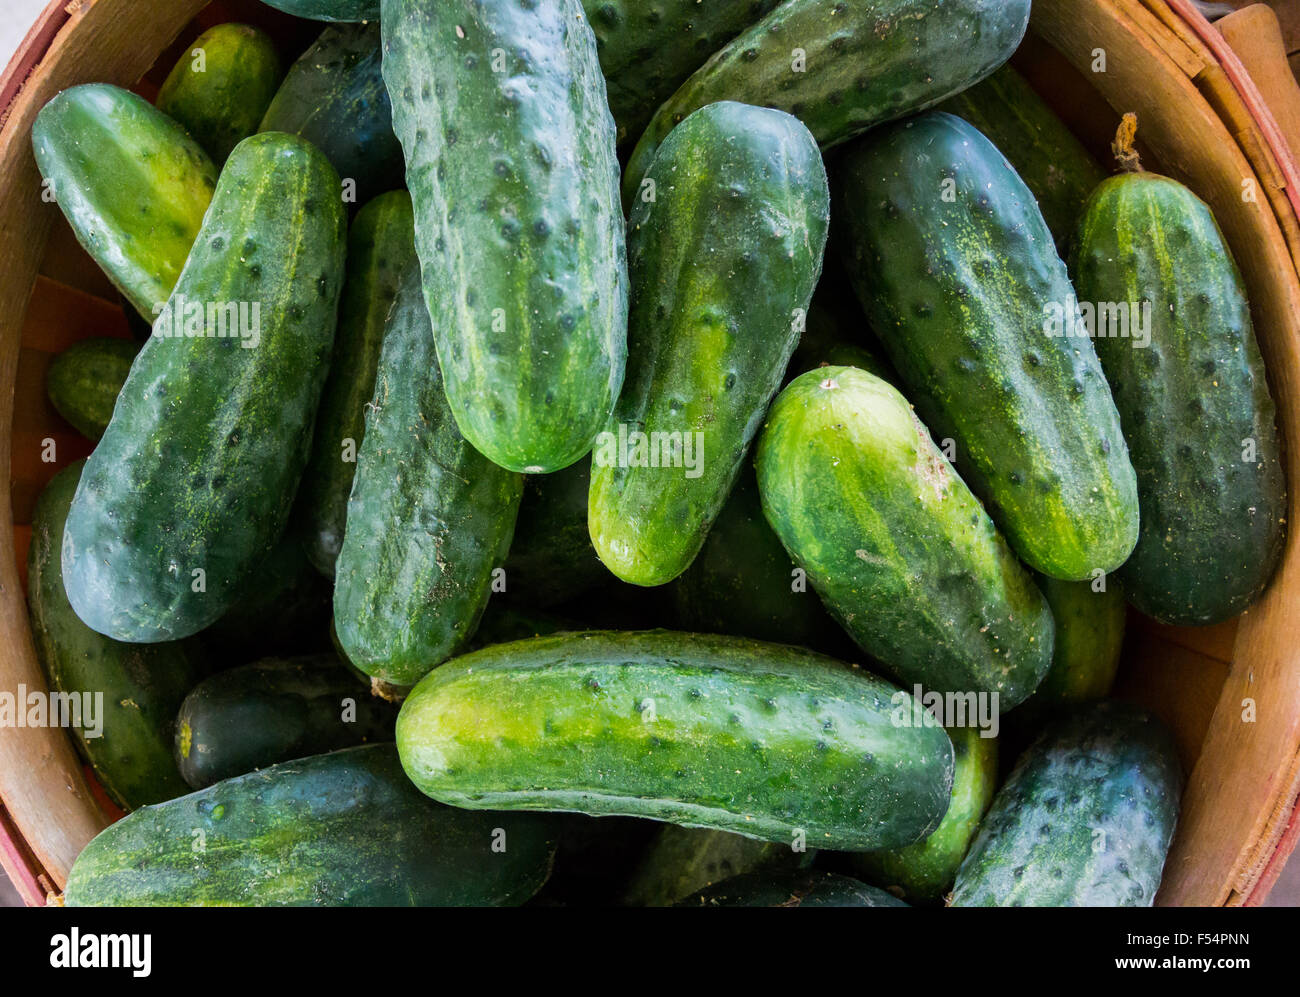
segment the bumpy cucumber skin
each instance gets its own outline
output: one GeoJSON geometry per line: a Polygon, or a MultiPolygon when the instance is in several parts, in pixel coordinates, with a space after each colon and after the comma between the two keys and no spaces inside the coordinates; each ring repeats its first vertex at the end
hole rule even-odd
{"type": "Polygon", "coordinates": [[[767,870],[770,874],[785,867],[793,869],[812,860],[816,852],[796,852],[787,844],[759,841],[728,832],[689,828],[669,824],[662,827],[637,868],[621,899],[626,905],[641,907],[667,907],[697,892],[739,875],[759,870],[767,870]]]}
{"type": "Polygon", "coordinates": [[[178,124],[139,96],[106,84],[88,84],[67,89],[48,102],[38,115],[32,131],[33,150],[42,175],[51,186],[62,211],[81,244],[138,312],[152,321],[156,307],[169,299],[199,231],[217,183],[217,168],[196,141],[178,124]]]}
{"type": "Polygon", "coordinates": [[[983,81],[952,98],[937,108],[963,118],[988,138],[1004,154],[1032,193],[1063,257],[1091,194],[1107,175],[1093,157],[1020,73],[1008,64],[983,81]]]}
{"type": "Polygon", "coordinates": [[[754,24],[776,7],[779,0],[713,0],[707,3],[691,0],[586,0],[583,4],[596,37],[601,67],[607,83],[609,104],[617,126],[619,144],[636,140],[659,106],[706,60],[749,25],[754,24]]]}
{"type": "Polygon", "coordinates": [[[380,0],[263,0],[268,6],[300,18],[329,22],[355,22],[379,20],[381,4],[380,0]]]}
{"type": "Polygon", "coordinates": [[[727,497],[799,339],[801,324],[819,276],[829,223],[829,188],[820,153],[808,129],[787,113],[727,101],[712,104],[688,117],[665,141],[648,173],[658,184],[655,202],[638,201],[631,214],[628,252],[632,294],[628,334],[629,364],[623,390],[593,456],[589,517],[591,538],[602,561],[622,580],[645,587],[665,584],[682,573],[693,560],[727,497]],[[621,439],[620,431],[678,435],[696,442],[697,467],[620,466],[622,455],[606,441],[621,439]]]}
{"type": "Polygon", "coordinates": [[[505,566],[508,597],[528,606],[547,608],[566,602],[592,590],[611,577],[592,545],[588,525],[588,498],[591,474],[590,460],[585,458],[564,469],[547,475],[530,475],[525,478],[524,492],[513,540],[505,566]]]}
{"type": "Polygon", "coordinates": [[[624,175],[624,203],[630,206],[662,142],[677,124],[696,109],[721,100],[736,100],[789,112],[803,121],[823,148],[830,148],[871,127],[929,107],[988,76],[1011,56],[1025,35],[1031,9],[1027,0],[787,0],[712,56],[656,112],[634,150],[624,175]],[[804,52],[803,71],[795,71],[795,50],[804,52]]]}
{"type": "Polygon", "coordinates": [[[298,497],[299,532],[309,560],[323,574],[332,578],[346,527],[347,507],[365,428],[365,409],[372,399],[385,325],[403,275],[415,260],[413,216],[409,193],[394,190],[370,202],[356,215],[348,239],[347,267],[332,360],[315,423],[312,448],[298,497]],[[343,458],[347,440],[351,440],[350,461],[343,458]]]}
{"type": "Polygon", "coordinates": [[[942,824],[924,840],[896,850],[861,853],[851,856],[851,865],[863,878],[914,904],[938,904],[953,884],[958,869],[994,796],[998,779],[998,740],[994,737],[984,738],[976,727],[947,728],[954,750],[955,764],[952,800],[942,824]]]}
{"type": "Polygon", "coordinates": [[[115,642],[89,629],[74,613],[64,592],[61,559],[62,528],[85,461],[78,461],[56,474],[39,498],[32,517],[32,540],[28,556],[28,602],[34,645],[52,691],[102,695],[102,737],[86,738],[82,727],[71,730],[77,747],[110,797],[126,810],[167,800],[189,791],[171,758],[172,731],[177,709],[189,689],[203,676],[204,662],[192,643],[180,642],[144,646],[115,642]]]}
{"type": "Polygon", "coordinates": [[[942,692],[998,692],[1000,709],[1008,710],[1030,695],[1050,667],[1053,643],[1052,619],[1044,598],[969,490],[938,450],[904,398],[886,382],[856,368],[826,367],[799,376],[782,393],[771,408],[757,452],[756,469],[764,511],[770,525],[832,613],[863,649],[878,659],[901,681],[942,692]]]}
{"type": "Polygon", "coordinates": [[[638,816],[789,844],[803,830],[807,847],[858,850],[910,843],[935,829],[947,808],[952,779],[952,748],[942,728],[922,725],[920,706],[886,682],[807,650],[734,638],[663,631],[635,632],[590,631],[497,645],[465,656],[434,670],[408,695],[398,719],[397,740],[404,767],[417,786],[437,800],[472,809],[554,810],[638,816]],[[894,711],[911,709],[916,723],[896,726],[894,711]]]}
{"type": "Polygon", "coordinates": [[[391,743],[397,708],[370,694],[370,690],[332,654],[293,658],[269,658],[218,673],[197,684],[184,699],[176,718],[175,755],[177,767],[188,785],[196,789],[278,763],[370,742],[391,743]]]}
{"type": "Polygon", "coordinates": [[[69,514],[63,547],[63,569],[69,600],[82,620],[99,632],[119,640],[153,642],[187,637],[215,621],[239,598],[241,585],[282,534],[305,458],[332,342],[343,267],[345,225],[336,175],[322,154],[300,139],[278,134],[247,138],[229,158],[203,229],[177,286],[177,299],[193,303],[251,303],[260,305],[260,333],[256,347],[243,349],[241,337],[188,338],[155,336],[143,347],[119,396],[114,417],[87,464],[69,514]],[[192,572],[204,571],[202,587],[192,572]]]}
{"type": "Polygon", "coordinates": [[[263,31],[247,25],[230,23],[219,25],[205,32],[185,51],[164,82],[156,102],[158,108],[184,126],[220,166],[238,143],[255,133],[283,77],[283,69],[273,42],[263,31]],[[196,49],[203,52],[204,62],[202,71],[195,71],[196,49]]]}
{"type": "Polygon", "coordinates": [[[729,879],[700,891],[676,905],[682,907],[908,907],[906,903],[886,892],[852,878],[823,870],[810,870],[783,875],[766,872],[754,872],[729,879]]]}
{"type": "Polygon", "coordinates": [[[343,25],[327,28],[290,69],[261,122],[259,130],[288,132],[309,140],[326,154],[343,180],[356,183],[358,201],[369,202],[377,195],[403,187],[404,164],[401,146],[393,132],[391,104],[382,74],[381,35],[378,22],[364,25],[343,25]]]}
{"type": "Polygon", "coordinates": [[[954,116],[936,111],[881,130],[849,151],[843,161],[840,204],[846,223],[850,272],[859,297],[918,413],[937,439],[954,439],[958,469],[1021,558],[1043,574],[1074,581],[1120,567],[1139,536],[1137,486],[1116,407],[1089,339],[1048,335],[1049,305],[1075,315],[1075,292],[1032,195],[1002,154],[970,124],[954,116]]]}
{"type": "Polygon", "coordinates": [[[131,340],[105,337],[95,337],[78,342],[54,358],[47,372],[46,387],[51,404],[76,430],[92,441],[98,441],[111,419],[118,395],[141,345],[131,340]]]}
{"type": "Polygon", "coordinates": [[[1052,723],[1023,755],[997,795],[959,872],[950,906],[1152,906],[1177,820],[1183,775],[1170,736],[1153,717],[1133,705],[1111,700],[1079,707],[1052,723]]]}
{"type": "Polygon", "coordinates": [[[1147,172],[1111,178],[1095,192],[1079,228],[1073,265],[1081,299],[1094,302],[1151,302],[1150,346],[1135,350],[1132,339],[1098,338],[1094,341],[1116,398],[1137,473],[1142,517],[1138,546],[1120,573],[1128,599],[1141,611],[1163,622],[1179,625],[1213,624],[1239,614],[1261,594],[1276,568],[1285,540],[1286,486],[1272,401],[1239,271],[1208,206],[1178,182],[1147,172]],[[1243,460],[1248,439],[1255,442],[1254,462],[1243,460]]]}
{"type": "Polygon", "coordinates": [[[402,142],[416,219],[416,239],[445,387],[460,432],[486,457],[511,470],[540,474],[565,468],[587,453],[610,414],[622,384],[626,359],[627,279],[624,218],[618,202],[618,170],[614,131],[592,34],[577,0],[490,4],[468,0],[384,0],[384,76],[393,102],[395,131],[402,142]],[[505,72],[494,72],[494,59],[504,59],[505,72]]]}
{"type": "Polygon", "coordinates": [[[489,906],[521,904],[540,888],[549,873],[554,853],[554,824],[532,815],[481,814],[441,807],[421,795],[405,777],[392,744],[364,746],[292,761],[228,780],[160,806],[141,808],[95,837],[74,863],[64,896],[66,906],[489,906]],[[507,848],[494,852],[493,837],[496,828],[505,830],[507,848]]]}
{"type": "Polygon", "coordinates": [[[464,647],[473,635],[492,590],[493,573],[506,559],[522,494],[522,477],[493,464],[466,442],[456,427],[443,389],[417,266],[409,266],[389,316],[347,513],[346,531],[336,566],[334,618],[337,637],[351,663],[369,675],[397,685],[411,685],[432,668],[464,647]]]}

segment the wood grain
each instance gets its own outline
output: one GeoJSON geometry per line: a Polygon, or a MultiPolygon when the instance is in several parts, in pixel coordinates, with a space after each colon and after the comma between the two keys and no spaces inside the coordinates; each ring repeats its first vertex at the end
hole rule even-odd
{"type": "Polygon", "coordinates": [[[1217,21],[1215,25],[1238,56],[1256,84],[1283,132],[1293,158],[1300,158],[1300,85],[1291,71],[1279,21],[1273,9],[1263,4],[1253,4],[1217,21]]]}

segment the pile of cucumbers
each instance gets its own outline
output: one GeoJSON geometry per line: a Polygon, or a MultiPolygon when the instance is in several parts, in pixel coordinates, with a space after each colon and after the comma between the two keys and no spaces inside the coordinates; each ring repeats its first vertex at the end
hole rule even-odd
{"type": "Polygon", "coordinates": [[[1240,275],[1208,207],[1179,182],[1140,169],[1127,123],[1120,175],[1109,176],[1008,63],[1026,33],[1030,0],[528,0],[267,0],[281,11],[333,24],[292,64],[259,28],[222,24],[193,41],[153,103],[112,85],[79,85],[52,98],[32,129],[37,165],[81,243],[118,287],[143,341],[85,340],[51,365],[50,401],[96,448],[53,478],[35,510],[28,572],[32,631],[52,689],[104,695],[103,736],[76,731],[85,762],[126,815],[93,840],[71,869],[66,904],[630,904],[708,906],[1151,905],[1177,821],[1183,776],[1175,744],[1152,714],[1110,698],[1128,606],[1170,625],[1229,620],[1262,595],[1283,549],[1285,486],[1273,406],[1240,275]]]}

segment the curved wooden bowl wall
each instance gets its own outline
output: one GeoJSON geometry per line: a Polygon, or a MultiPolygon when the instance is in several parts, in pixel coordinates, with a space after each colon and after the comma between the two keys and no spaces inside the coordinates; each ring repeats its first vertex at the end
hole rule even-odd
{"type": "MultiPolygon", "coordinates": [[[[43,370],[51,351],[85,335],[125,332],[116,297],[75,245],[55,206],[43,203],[28,134],[37,110],[59,90],[79,82],[106,81],[133,87],[170,46],[207,0],[54,0],[0,83],[0,184],[0,466],[11,466],[12,490],[0,490],[0,690],[45,689],[31,644],[19,561],[24,555],[31,502],[55,469],[86,450],[49,409],[43,393],[43,370]],[[59,441],[57,465],[40,464],[40,441],[49,436],[59,441]]],[[[1267,133],[1232,86],[1216,58],[1183,19],[1195,16],[1185,0],[1034,0],[1033,31],[1060,53],[1029,45],[1017,61],[1079,132],[1098,147],[1123,110],[1139,113],[1141,142],[1157,167],[1191,185],[1214,209],[1247,280],[1289,452],[1292,510],[1300,499],[1300,278],[1300,224],[1286,194],[1298,192],[1292,168],[1269,153],[1267,133]],[[1091,90],[1063,95],[1061,55],[1091,90]],[[1260,195],[1254,203],[1241,199],[1243,181],[1253,181],[1260,195]],[[1106,52],[1107,72],[1092,72],[1097,50],[1106,52]]],[[[1216,906],[1259,900],[1299,832],[1293,813],[1300,779],[1300,642],[1291,638],[1291,615],[1300,603],[1300,570],[1293,536],[1277,578],[1262,602],[1239,620],[1214,629],[1176,630],[1134,618],[1119,691],[1158,710],[1175,728],[1190,776],[1181,823],[1159,902],[1216,906]],[[1246,699],[1256,702],[1255,723],[1241,721],[1246,699]]],[[[62,885],[76,853],[106,820],[62,731],[0,729],[0,859],[32,902],[62,885]]],[[[303,33],[249,0],[232,0],[204,13],[203,23],[243,16],[303,33]]]]}

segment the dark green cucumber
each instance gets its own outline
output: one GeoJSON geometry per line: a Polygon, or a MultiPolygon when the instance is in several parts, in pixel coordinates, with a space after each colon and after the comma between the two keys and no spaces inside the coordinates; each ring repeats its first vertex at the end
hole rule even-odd
{"type": "Polygon", "coordinates": [[[1144,907],[1153,904],[1179,811],[1183,774],[1170,736],[1153,717],[1131,704],[1104,701],[1080,707],[1051,724],[1023,755],[997,795],[957,876],[951,906],[1089,906],[1144,907]]]}
{"type": "Polygon", "coordinates": [[[546,608],[568,601],[590,591],[611,578],[592,545],[588,528],[588,498],[591,474],[590,459],[583,459],[565,469],[548,475],[530,475],[525,478],[523,498],[513,540],[505,566],[508,596],[530,606],[546,608]]]}
{"type": "Polygon", "coordinates": [[[623,195],[628,208],[639,193],[644,197],[643,180],[661,144],[673,128],[695,110],[720,100],[735,100],[785,111],[803,120],[823,148],[830,148],[880,123],[929,107],[985,78],[1009,58],[1024,36],[1031,11],[1027,0],[788,0],[717,52],[659,107],[633,152],[625,172],[623,195]]]}
{"type": "Polygon", "coordinates": [[[361,746],[281,764],[223,782],[162,805],[140,809],[99,834],[75,860],[63,898],[67,906],[488,906],[521,904],[544,884],[554,855],[555,825],[534,815],[481,814],[439,806],[421,795],[404,776],[392,744],[361,746]]]}
{"type": "Polygon", "coordinates": [[[1144,172],[1111,178],[1096,191],[1080,224],[1073,265],[1081,299],[1099,310],[1115,303],[1130,308],[1129,337],[1096,335],[1094,342],[1117,401],[1137,475],[1142,518],[1138,546],[1120,574],[1128,599],[1141,611],[1164,622],[1179,625],[1213,624],[1237,615],[1255,601],[1270,580],[1281,555],[1285,535],[1286,491],[1275,413],[1240,274],[1209,207],[1184,186],[1171,179],[1144,172]],[[1133,309],[1150,307],[1146,336],[1133,338],[1133,309]]]}
{"type": "Polygon", "coordinates": [[[731,39],[774,9],[780,0],[714,0],[705,4],[695,0],[660,0],[651,4],[643,0],[582,0],[595,34],[601,67],[606,80],[610,107],[617,125],[619,144],[637,139],[657,108],[696,70],[731,39]]]}
{"type": "Polygon", "coordinates": [[[70,603],[89,627],[116,639],[150,643],[189,636],[215,621],[241,596],[241,586],[281,535],[305,460],[313,419],[329,360],[343,268],[345,226],[336,175],[322,154],[301,139],[272,133],[246,139],[232,154],[176,290],[122,388],[112,421],[87,465],[69,513],[63,548],[64,575],[70,603]]]}
{"type": "Polygon", "coordinates": [[[626,352],[627,292],[624,220],[619,205],[615,135],[593,37],[578,0],[531,0],[526,4],[449,0],[383,0],[384,77],[393,103],[393,126],[404,147],[407,184],[414,201],[417,245],[445,389],[460,432],[479,451],[504,468],[531,473],[557,471],[586,455],[608,418],[623,381],[626,352]]]}
{"type": "Polygon", "coordinates": [[[629,317],[629,365],[623,390],[594,451],[589,513],[590,536],[601,559],[622,580],[645,587],[668,583],[689,567],[727,497],[799,339],[803,320],[820,273],[829,220],[829,190],[821,155],[809,131],[788,113],[721,101],[692,114],[665,141],[647,174],[659,185],[655,202],[638,201],[631,214],[628,253],[632,294],[629,317]]]}
{"type": "Polygon", "coordinates": [[[218,673],[200,683],[188,693],[176,717],[175,762],[186,782],[196,789],[278,763],[370,742],[391,743],[397,708],[370,694],[370,690],[332,654],[293,658],[269,658],[218,673]]]}
{"type": "Polygon", "coordinates": [[[322,574],[332,577],[344,534],[348,503],[365,428],[365,409],[373,397],[375,378],[386,321],[402,277],[415,258],[413,220],[410,197],[405,191],[392,191],[365,205],[355,218],[348,239],[347,273],[342,294],[332,362],[316,418],[311,455],[304,473],[298,500],[299,529],[308,558],[322,574]]]}
{"type": "Polygon", "coordinates": [[[674,623],[683,630],[728,634],[837,652],[844,643],[842,631],[827,614],[815,592],[808,585],[764,517],[752,466],[746,465],[693,564],[673,584],[674,623]]]}
{"type": "Polygon", "coordinates": [[[988,78],[945,102],[939,109],[961,117],[985,135],[1003,153],[1032,192],[1062,257],[1075,231],[1090,194],[1107,176],[1098,163],[1023,76],[1008,64],[988,78]]]}
{"type": "Polygon", "coordinates": [[[182,124],[220,166],[236,145],[256,131],[283,78],[283,68],[273,42],[263,31],[249,25],[226,23],[205,31],[183,54],[166,79],[155,102],[160,110],[182,124]]]}
{"type": "Polygon", "coordinates": [[[947,728],[954,749],[955,763],[952,801],[942,823],[931,835],[921,841],[900,849],[853,854],[849,863],[865,879],[914,904],[935,904],[940,902],[952,886],[958,869],[993,798],[998,781],[997,737],[986,737],[975,727],[947,728]]]}
{"type": "Polygon", "coordinates": [[[757,452],[756,469],[764,511],[769,523],[828,608],[863,649],[881,661],[899,680],[942,692],[998,693],[1001,709],[1009,709],[1030,695],[1050,667],[1053,642],[1052,620],[1046,602],[966,485],[938,449],[901,394],[886,382],[856,368],[826,367],[799,376],[782,393],[771,408],[757,452]]]}
{"type": "Polygon", "coordinates": [[[409,266],[389,316],[347,513],[346,531],[336,566],[334,618],[337,637],[351,663],[369,675],[397,685],[410,685],[470,641],[491,593],[495,572],[507,556],[522,493],[522,477],[493,464],[465,441],[452,418],[435,357],[429,317],[421,294],[419,266],[409,266]]]}
{"type": "Polygon", "coordinates": [[[52,693],[76,697],[82,723],[71,730],[75,744],[110,797],[125,810],[169,799],[189,791],[171,757],[172,732],[177,709],[189,689],[203,676],[204,664],[191,643],[177,642],[144,646],[115,642],[89,629],[73,611],[64,592],[61,557],[64,522],[85,461],[78,461],[55,475],[38,500],[32,517],[32,540],[28,556],[28,603],[34,644],[52,693]],[[93,719],[84,712],[87,696],[97,715],[93,719]]]}
{"type": "Polygon", "coordinates": [[[576,811],[589,814],[638,816],[813,848],[859,850],[910,843],[935,829],[947,808],[952,778],[952,748],[943,729],[921,723],[922,710],[910,697],[882,680],[806,650],[720,636],[653,631],[580,633],[538,638],[479,650],[433,670],[407,697],[397,723],[397,739],[405,770],[420,789],[443,802],[472,809],[576,811]],[[911,710],[916,723],[896,725],[893,710],[911,710]]]}
{"type": "Polygon", "coordinates": [[[771,871],[798,867],[811,861],[816,852],[795,852],[790,845],[756,840],[728,832],[683,827],[669,824],[662,827],[649,847],[624,892],[623,901],[627,906],[650,907],[667,907],[695,893],[736,876],[758,870],[771,871]]]}
{"type": "Polygon", "coordinates": [[[852,878],[823,870],[808,870],[794,873],[776,874],[768,872],[755,872],[729,879],[698,892],[676,905],[683,907],[908,907],[906,903],[886,892],[852,878]]]}
{"type": "Polygon", "coordinates": [[[63,418],[90,440],[98,441],[111,419],[118,394],[141,347],[139,343],[121,338],[97,337],[80,341],[55,357],[47,372],[46,387],[50,402],[63,418]]]}
{"type": "Polygon", "coordinates": [[[342,25],[327,28],[290,69],[261,122],[260,131],[283,131],[309,140],[326,154],[346,185],[350,180],[357,190],[344,192],[346,198],[362,203],[403,186],[404,165],[401,146],[393,132],[391,103],[382,77],[380,28],[378,22],[364,25],[342,25]]]}
{"type": "Polygon", "coordinates": [[[198,234],[217,182],[217,169],[203,149],[182,127],[136,94],[105,84],[88,84],[63,91],[42,108],[31,131],[35,157],[49,192],[54,195],[80,243],[141,315],[152,320],[170,296],[198,234]]]}
{"type": "Polygon", "coordinates": [[[1031,193],[1002,154],[974,127],[952,115],[936,112],[873,133],[844,156],[841,186],[850,270],[858,295],[920,417],[938,438],[956,441],[956,466],[1021,558],[1041,573],[1073,581],[1118,568],[1133,549],[1139,531],[1136,480],[1112,397],[1090,342],[1054,333],[1050,325],[1053,308],[1066,317],[1076,315],[1075,292],[1031,193]]]}
{"type": "Polygon", "coordinates": [[[380,0],[263,0],[268,6],[300,18],[330,22],[356,22],[376,20],[380,17],[380,0]]]}

